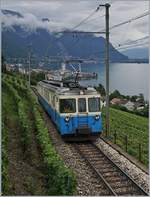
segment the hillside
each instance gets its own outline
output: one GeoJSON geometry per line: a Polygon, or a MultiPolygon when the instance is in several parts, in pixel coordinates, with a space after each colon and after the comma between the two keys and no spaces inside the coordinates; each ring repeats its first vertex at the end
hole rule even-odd
{"type": "MultiPolygon", "coordinates": [[[[53,33],[48,32],[45,28],[38,28],[34,31],[29,30],[29,28],[21,25],[15,24],[10,27],[6,27],[4,23],[2,25],[2,51],[6,57],[26,57],[28,50],[28,45],[32,43],[32,49],[33,53],[36,57],[40,58],[44,56],[58,56],[56,55],[84,58],[93,58],[103,60],[105,53],[104,54],[105,46],[105,38],[101,37],[95,37],[94,35],[90,34],[75,35],[71,33],[69,34],[65,34],[57,35],[53,33]]],[[[110,59],[114,62],[127,61],[128,57],[124,55],[119,52],[113,47],[110,42],[110,59]]],[[[10,15],[20,17],[24,17],[19,13],[15,12],[6,10],[2,10],[3,15],[10,15]]],[[[42,18],[41,22],[45,23],[45,21],[50,23],[50,19],[46,19],[42,18]]]]}
{"type": "MultiPolygon", "coordinates": [[[[149,161],[148,156],[148,129],[148,118],[143,117],[116,109],[110,108],[110,128],[109,139],[111,140],[119,146],[129,154],[133,156],[139,160],[147,166],[148,166],[149,161]],[[141,158],[139,158],[139,146],[141,146],[141,158]],[[127,140],[127,144],[126,146],[126,142],[127,140]]],[[[103,124],[105,127],[105,109],[103,109],[103,124]]]]}
{"type": "Polygon", "coordinates": [[[48,130],[43,119],[43,117],[34,97],[32,92],[27,88],[27,84],[25,80],[19,75],[15,75],[3,74],[2,79],[2,126],[3,124],[2,133],[2,181],[2,194],[10,196],[11,195],[20,195],[18,196],[27,195],[43,196],[54,195],[58,196],[61,195],[73,195],[76,189],[76,181],[75,176],[73,172],[70,168],[65,165],[61,157],[59,156],[51,142],[48,130]],[[70,179],[70,187],[68,191],[68,186],[66,183],[68,176],[70,179]]]}

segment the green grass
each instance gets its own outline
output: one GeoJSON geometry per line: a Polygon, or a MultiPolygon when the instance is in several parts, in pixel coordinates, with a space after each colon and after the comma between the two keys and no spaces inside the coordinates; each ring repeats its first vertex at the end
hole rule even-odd
{"type": "MultiPolygon", "coordinates": [[[[117,137],[117,142],[116,140],[117,145],[118,145],[125,150],[125,136],[127,136],[128,140],[128,150],[127,152],[138,159],[139,159],[139,145],[140,143],[142,147],[141,156],[141,162],[143,162],[147,167],[148,165],[148,154],[149,156],[148,149],[149,138],[148,127],[148,118],[143,117],[119,110],[111,108],[110,109],[110,138],[113,142],[114,140],[114,134],[116,131],[117,137]]],[[[103,109],[103,125],[105,125],[105,109],[103,109]]]]}

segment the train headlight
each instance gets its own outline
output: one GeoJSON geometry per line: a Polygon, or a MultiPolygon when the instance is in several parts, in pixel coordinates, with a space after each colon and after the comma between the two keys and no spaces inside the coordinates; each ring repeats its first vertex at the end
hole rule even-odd
{"type": "Polygon", "coordinates": [[[66,123],[67,121],[68,123],[70,119],[67,115],[65,118],[66,123]]]}
{"type": "Polygon", "coordinates": [[[99,120],[100,118],[99,114],[98,116],[97,114],[95,117],[95,120],[99,120]]]}

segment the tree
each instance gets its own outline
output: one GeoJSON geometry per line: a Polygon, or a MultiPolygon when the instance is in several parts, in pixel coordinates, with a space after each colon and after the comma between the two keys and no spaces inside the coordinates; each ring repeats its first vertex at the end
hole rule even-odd
{"type": "Polygon", "coordinates": [[[111,93],[109,98],[110,98],[111,101],[113,98],[123,98],[119,91],[117,90],[116,90],[112,93],[111,93]]]}
{"type": "Polygon", "coordinates": [[[133,97],[132,95],[130,101],[132,102],[136,102],[136,99],[139,97],[137,95],[133,95],[133,97]]]}
{"type": "Polygon", "coordinates": [[[6,72],[6,68],[5,59],[3,55],[2,56],[2,72],[5,73],[6,72]]]}
{"type": "Polygon", "coordinates": [[[32,72],[31,75],[31,83],[32,85],[36,85],[37,83],[38,82],[45,79],[45,73],[43,72],[35,73],[37,72],[32,72]]]}
{"type": "Polygon", "coordinates": [[[141,99],[139,101],[143,103],[144,103],[144,96],[141,92],[139,95],[139,99],[141,99]]]}
{"type": "Polygon", "coordinates": [[[97,88],[96,86],[95,88],[101,95],[102,96],[106,96],[106,92],[104,86],[101,84],[99,84],[97,88]]]}

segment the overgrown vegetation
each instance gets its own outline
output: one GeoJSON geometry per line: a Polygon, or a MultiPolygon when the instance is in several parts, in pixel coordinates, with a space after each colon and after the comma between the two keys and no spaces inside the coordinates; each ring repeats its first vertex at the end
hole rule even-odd
{"type": "Polygon", "coordinates": [[[31,85],[36,85],[37,83],[38,82],[45,79],[45,74],[46,73],[42,72],[37,73],[32,71],[31,76],[31,85]]]}
{"type": "MultiPolygon", "coordinates": [[[[22,147],[24,152],[29,152],[31,142],[30,132],[31,134],[30,118],[29,116],[31,111],[34,118],[34,125],[36,129],[36,136],[40,147],[41,147],[43,159],[46,167],[47,179],[47,187],[48,195],[73,195],[75,191],[76,187],[76,179],[74,174],[71,169],[66,166],[57,153],[52,145],[48,131],[48,130],[45,126],[44,122],[38,110],[38,108],[33,96],[29,89],[27,89],[27,86],[24,80],[21,79],[20,76],[14,76],[3,74],[3,87],[12,95],[16,105],[18,116],[19,123],[20,127],[21,139],[22,147]],[[30,102],[30,107],[29,105],[30,102]]],[[[2,147],[3,169],[2,173],[4,182],[2,190],[5,194],[8,187],[7,180],[8,175],[7,170],[7,154],[4,153],[7,149],[5,145],[6,143],[5,137],[6,139],[7,133],[3,127],[3,142],[2,140],[3,145],[2,147]]],[[[6,128],[7,125],[7,121],[3,123],[6,128]]]]}
{"type": "Polygon", "coordinates": [[[45,126],[41,116],[37,108],[34,108],[35,120],[37,130],[38,134],[37,138],[41,146],[42,151],[44,159],[44,161],[47,167],[48,177],[48,185],[49,195],[70,195],[74,193],[76,185],[75,177],[72,171],[65,166],[63,162],[59,156],[56,152],[51,143],[48,132],[47,128],[45,126]]]}
{"type": "Polygon", "coordinates": [[[4,123],[2,123],[2,137],[3,135],[2,140],[2,187],[4,192],[7,193],[9,190],[9,185],[10,185],[8,177],[8,152],[7,148],[8,138],[8,131],[6,127],[4,127],[4,123]]]}

